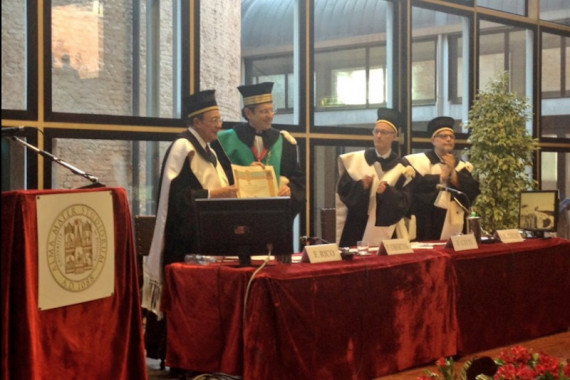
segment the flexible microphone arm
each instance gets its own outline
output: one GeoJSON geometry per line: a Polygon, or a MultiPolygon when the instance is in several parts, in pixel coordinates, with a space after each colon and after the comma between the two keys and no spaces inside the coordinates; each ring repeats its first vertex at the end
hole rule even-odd
{"type": "Polygon", "coordinates": [[[330,242],[319,237],[301,236],[300,239],[301,240],[301,244],[306,245],[314,245],[315,243],[326,244],[331,244],[330,242]]]}
{"type": "Polygon", "coordinates": [[[447,186],[441,184],[437,184],[435,188],[441,191],[446,191],[454,195],[453,200],[465,211],[467,215],[470,215],[470,207],[471,209],[470,201],[467,195],[463,192],[459,190],[447,187],[447,186]],[[459,201],[458,196],[461,195],[466,199],[468,204],[469,204],[469,208],[466,207],[459,201]]]}
{"type": "Polygon", "coordinates": [[[15,136],[11,136],[13,140],[18,142],[23,145],[31,149],[42,156],[46,157],[58,164],[68,169],[75,174],[79,175],[87,179],[93,183],[91,184],[98,184],[102,186],[105,185],[100,184],[98,178],[83,171],[62,160],[59,158],[48,152],[38,148],[15,136]]]}
{"type": "Polygon", "coordinates": [[[467,208],[459,201],[457,197],[454,197],[453,199],[463,210],[466,214],[466,215],[470,215],[471,211],[467,208]]]}

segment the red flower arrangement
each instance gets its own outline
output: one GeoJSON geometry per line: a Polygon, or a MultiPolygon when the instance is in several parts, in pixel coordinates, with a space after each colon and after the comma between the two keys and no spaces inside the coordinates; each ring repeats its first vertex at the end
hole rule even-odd
{"type": "MultiPolygon", "coordinates": [[[[459,379],[464,380],[570,380],[570,366],[566,363],[557,358],[541,353],[535,353],[530,349],[517,345],[501,352],[498,358],[493,361],[490,357],[485,357],[471,360],[466,363],[462,369],[459,379]]],[[[455,364],[453,358],[440,358],[435,363],[438,369],[439,374],[426,369],[426,374],[417,378],[417,380],[430,380],[435,379],[454,380],[458,379],[455,368],[455,364]]]]}

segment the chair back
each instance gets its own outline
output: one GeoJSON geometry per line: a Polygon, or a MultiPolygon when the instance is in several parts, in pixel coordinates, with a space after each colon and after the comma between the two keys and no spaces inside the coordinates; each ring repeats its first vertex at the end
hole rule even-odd
{"type": "Polygon", "coordinates": [[[149,255],[150,248],[154,231],[156,216],[136,215],[134,219],[134,224],[135,240],[137,256],[137,265],[139,285],[141,288],[143,284],[143,273],[142,258],[149,255]]]}
{"type": "Polygon", "coordinates": [[[321,238],[331,243],[335,243],[336,239],[336,208],[321,208],[321,238]]]}

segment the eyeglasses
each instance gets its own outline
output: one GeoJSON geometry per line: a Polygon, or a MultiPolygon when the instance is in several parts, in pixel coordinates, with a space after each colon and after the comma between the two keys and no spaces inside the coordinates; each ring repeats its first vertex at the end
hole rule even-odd
{"type": "Polygon", "coordinates": [[[434,137],[437,137],[441,139],[448,139],[448,138],[453,140],[455,139],[455,135],[451,134],[438,134],[434,137]]]}
{"type": "Polygon", "coordinates": [[[395,132],[394,131],[378,130],[374,129],[372,132],[373,135],[379,135],[386,136],[395,134],[395,132]]]}
{"type": "Polygon", "coordinates": [[[273,108],[271,109],[263,109],[258,111],[260,114],[265,115],[269,115],[276,114],[278,109],[277,108],[273,108]]]}
{"type": "Polygon", "coordinates": [[[216,125],[220,123],[223,123],[223,118],[215,117],[210,119],[209,118],[208,122],[213,124],[217,124],[216,125]]]}

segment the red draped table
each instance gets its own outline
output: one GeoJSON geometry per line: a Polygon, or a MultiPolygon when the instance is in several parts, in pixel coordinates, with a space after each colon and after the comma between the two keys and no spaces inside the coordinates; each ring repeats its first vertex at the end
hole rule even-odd
{"type": "Polygon", "coordinates": [[[247,379],[311,379],[318,378],[337,379],[358,378],[367,379],[431,361],[441,356],[455,354],[457,327],[454,311],[453,280],[449,256],[441,252],[424,250],[410,255],[357,257],[352,261],[321,264],[271,264],[257,274],[249,290],[243,327],[243,301],[248,281],[255,268],[236,268],[219,264],[204,266],[173,264],[166,268],[163,309],[166,313],[168,337],[167,365],[205,372],[221,372],[242,376],[247,379]]]}
{"type": "Polygon", "coordinates": [[[2,192],[2,379],[147,379],[134,242],[131,217],[126,192],[120,188],[103,188],[99,189],[28,191],[2,192]],[[38,310],[38,256],[36,195],[87,192],[92,191],[111,191],[113,200],[115,247],[115,287],[113,296],[88,302],[42,311],[38,310]]]}
{"type": "Polygon", "coordinates": [[[172,366],[206,372],[220,372],[243,376],[247,379],[312,379],[317,378],[338,379],[375,377],[432,361],[441,356],[471,353],[566,330],[570,325],[570,241],[554,238],[507,244],[499,243],[483,245],[477,250],[458,252],[440,246],[433,250],[417,250],[412,255],[356,257],[354,261],[322,264],[271,264],[256,275],[249,290],[244,324],[243,302],[248,282],[255,268],[237,268],[220,264],[205,266],[173,264],[166,268],[163,308],[166,312],[168,327],[167,363],[172,366]]]}
{"type": "Polygon", "coordinates": [[[478,250],[455,252],[449,249],[445,249],[451,256],[457,283],[457,314],[459,329],[458,352],[464,354],[506,345],[565,330],[570,326],[570,241],[558,238],[549,239],[530,239],[520,243],[498,243],[480,246],[478,250]]]}

